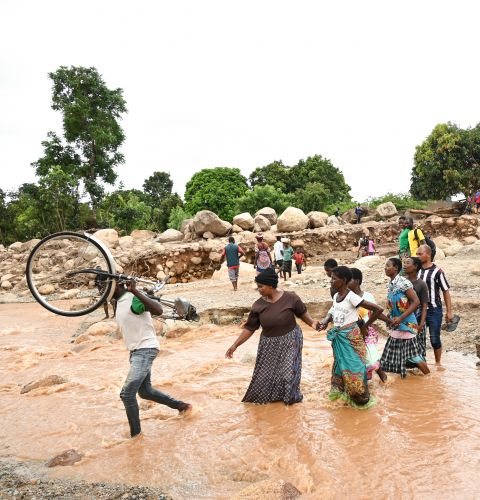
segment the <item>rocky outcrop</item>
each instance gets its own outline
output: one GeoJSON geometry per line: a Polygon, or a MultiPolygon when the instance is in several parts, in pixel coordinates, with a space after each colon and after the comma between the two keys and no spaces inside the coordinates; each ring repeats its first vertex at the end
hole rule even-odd
{"type": "Polygon", "coordinates": [[[233,218],[233,224],[241,228],[241,230],[252,230],[254,226],[254,219],[251,215],[250,213],[246,212],[241,214],[237,215],[233,218]]]}
{"type": "MultiPolygon", "coordinates": [[[[155,237],[156,232],[136,230],[131,235],[118,238],[118,245],[110,249],[120,271],[146,277],[162,279],[166,276],[171,276],[171,283],[192,281],[211,277],[220,266],[221,252],[228,240],[226,236],[219,238],[207,231],[199,235],[191,232],[189,241],[160,243],[155,237]]],[[[385,222],[374,221],[358,224],[347,224],[339,225],[335,216],[329,216],[326,226],[308,229],[304,229],[309,222],[309,218],[299,210],[301,224],[283,225],[282,216],[278,219],[280,227],[279,232],[292,240],[303,240],[306,257],[313,263],[327,255],[337,255],[341,252],[354,253],[359,239],[366,227],[374,237],[378,247],[390,245],[388,252],[392,255],[397,251],[399,228],[397,221],[385,222]],[[302,227],[302,230],[290,230],[285,228],[302,227]]],[[[444,218],[433,215],[418,222],[419,227],[433,239],[437,246],[437,259],[466,250],[464,246],[478,247],[472,244],[480,238],[479,216],[469,215],[444,218]]],[[[15,244],[13,248],[0,246],[0,292],[1,298],[16,296],[29,296],[24,275],[25,266],[30,250],[39,240],[32,240],[28,242],[15,244]]],[[[245,261],[252,263],[254,258],[255,234],[251,231],[242,231],[235,234],[235,239],[246,252],[245,261]]],[[[278,233],[271,230],[263,231],[265,241],[272,246],[276,240],[278,233]]],[[[67,253],[59,251],[55,255],[56,264],[65,264],[68,259],[67,253]]],[[[41,291],[46,295],[51,295],[59,292],[50,284],[45,284],[41,291]]],[[[117,241],[112,229],[107,232],[112,241],[117,241]]],[[[65,295],[71,291],[62,291],[65,295]]],[[[296,216],[298,209],[293,209],[296,216]]],[[[220,221],[209,216],[211,220],[220,221]]]]}
{"type": "Polygon", "coordinates": [[[260,215],[264,217],[269,221],[271,226],[272,225],[277,224],[277,215],[276,211],[272,208],[268,207],[264,207],[255,213],[255,217],[260,215]]]}
{"type": "Polygon", "coordinates": [[[161,233],[158,237],[158,241],[162,243],[170,242],[175,241],[179,241],[183,240],[184,234],[181,232],[175,229],[171,228],[161,233]]]}
{"type": "Polygon", "coordinates": [[[209,232],[216,236],[223,236],[229,233],[232,227],[230,223],[222,220],[213,212],[207,210],[203,210],[196,214],[193,220],[193,226],[195,231],[197,235],[202,235],[207,232],[209,232]]]}
{"type": "Polygon", "coordinates": [[[327,213],[323,212],[313,211],[314,212],[309,212],[307,215],[309,219],[309,227],[312,228],[324,227],[327,223],[328,217],[329,217],[327,213]]]}
{"type": "Polygon", "coordinates": [[[387,202],[379,205],[376,209],[376,214],[381,218],[389,218],[394,216],[398,213],[396,208],[394,204],[391,202],[387,202]]]}
{"type": "Polygon", "coordinates": [[[303,230],[307,228],[309,223],[309,219],[302,210],[294,207],[289,207],[277,218],[277,230],[280,232],[288,232],[299,231],[303,230]]]}
{"type": "Polygon", "coordinates": [[[119,236],[116,230],[112,229],[102,229],[95,232],[93,236],[100,240],[104,243],[110,248],[116,248],[119,243],[119,236]]]}
{"type": "Polygon", "coordinates": [[[254,231],[257,232],[262,232],[270,230],[271,226],[269,219],[262,215],[256,215],[254,221],[254,231]]]}

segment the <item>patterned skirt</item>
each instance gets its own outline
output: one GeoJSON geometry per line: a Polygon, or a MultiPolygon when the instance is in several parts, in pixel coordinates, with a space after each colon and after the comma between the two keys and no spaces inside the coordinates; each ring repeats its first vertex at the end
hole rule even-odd
{"type": "Polygon", "coordinates": [[[263,404],[272,402],[281,401],[288,405],[303,401],[303,397],[300,391],[300,386],[302,362],[303,335],[300,327],[297,325],[291,332],[281,336],[269,337],[261,335],[257,355],[256,362],[251,382],[242,401],[245,402],[263,404]]]}
{"type": "Polygon", "coordinates": [[[406,377],[406,368],[415,365],[420,361],[424,361],[419,343],[417,338],[405,339],[397,339],[389,336],[384,349],[380,362],[381,367],[385,372],[399,373],[402,378],[406,377]]]}
{"type": "Polygon", "coordinates": [[[366,365],[367,359],[366,344],[359,328],[356,322],[339,327],[333,327],[327,333],[327,339],[332,342],[332,346],[334,357],[334,362],[332,368],[331,389],[329,395],[330,400],[342,399],[353,407],[364,409],[369,408],[376,403],[375,398],[370,396],[367,381],[367,370],[366,365]]]}

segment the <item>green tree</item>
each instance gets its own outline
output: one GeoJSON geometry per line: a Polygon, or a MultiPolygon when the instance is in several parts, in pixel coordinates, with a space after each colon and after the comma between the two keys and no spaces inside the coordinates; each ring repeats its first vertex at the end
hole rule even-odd
{"type": "Polygon", "coordinates": [[[75,204],[77,200],[76,194],[77,182],[74,176],[64,171],[61,166],[52,166],[47,173],[40,178],[39,185],[39,194],[41,206],[41,210],[48,216],[48,229],[54,231],[62,231],[72,226],[72,219],[75,209],[75,204]]]}
{"type": "Polygon", "coordinates": [[[350,191],[350,187],[346,182],[342,172],[336,167],[334,167],[330,160],[324,158],[320,155],[316,155],[303,159],[289,169],[289,191],[293,192],[304,189],[306,185],[310,183],[322,185],[324,187],[326,199],[323,207],[332,204],[339,203],[351,200],[350,191]]]}
{"type": "Polygon", "coordinates": [[[167,229],[170,218],[171,212],[175,209],[183,206],[182,200],[177,193],[175,193],[165,197],[161,202],[159,208],[154,208],[153,217],[154,224],[155,228],[159,231],[163,231],[167,229]]]}
{"type": "Polygon", "coordinates": [[[442,199],[460,193],[466,196],[474,192],[478,187],[480,176],[480,124],[473,128],[463,129],[449,122],[437,125],[426,139],[416,147],[414,159],[414,166],[412,170],[410,192],[416,199],[442,199]]]}
{"type": "Polygon", "coordinates": [[[149,178],[144,181],[143,186],[144,191],[146,195],[150,198],[152,206],[159,207],[163,199],[172,194],[173,182],[171,178],[169,173],[156,171],[149,178]]]}
{"type": "Polygon", "coordinates": [[[188,212],[194,214],[199,211],[204,210],[210,210],[214,212],[222,219],[231,221],[234,215],[235,207],[237,201],[248,189],[246,179],[237,168],[218,167],[210,169],[204,169],[194,174],[190,180],[186,183],[185,202],[185,207],[188,212]]]}
{"type": "Polygon", "coordinates": [[[57,71],[48,74],[53,83],[52,98],[52,108],[62,113],[65,144],[51,131],[48,135],[48,139],[43,143],[45,150],[44,156],[33,164],[39,176],[52,165],[59,165],[68,173],[81,181],[91,201],[94,214],[104,194],[102,183],[113,184],[116,178],[115,167],[124,162],[124,156],[118,151],[125,138],[123,131],[119,124],[122,114],[127,111],[122,89],[109,89],[95,68],[61,66],[57,71]]]}
{"type": "Polygon", "coordinates": [[[306,213],[313,211],[324,211],[329,204],[331,198],[330,194],[322,183],[318,182],[308,182],[304,188],[298,189],[295,193],[295,206],[301,209],[306,213]]]}
{"type": "Polygon", "coordinates": [[[289,192],[290,191],[289,186],[290,185],[289,178],[289,167],[284,165],[280,159],[279,161],[275,161],[265,166],[256,168],[249,176],[249,183],[252,188],[258,186],[264,186],[269,185],[284,193],[289,192]]]}
{"type": "Polygon", "coordinates": [[[99,214],[102,221],[102,225],[109,227],[115,227],[126,232],[128,234],[134,229],[153,229],[151,223],[151,215],[152,209],[142,198],[143,192],[133,189],[131,190],[118,190],[108,195],[103,199],[99,209],[99,214]]]}
{"type": "Polygon", "coordinates": [[[169,228],[180,230],[182,224],[184,220],[192,218],[192,215],[185,211],[182,206],[177,206],[172,209],[169,216],[168,227],[169,228]]]}
{"type": "Polygon", "coordinates": [[[264,207],[271,207],[278,213],[282,212],[289,206],[294,205],[294,199],[293,195],[284,193],[273,186],[268,185],[264,186],[257,186],[250,190],[246,191],[244,195],[237,200],[235,213],[248,212],[252,214],[264,207]]]}

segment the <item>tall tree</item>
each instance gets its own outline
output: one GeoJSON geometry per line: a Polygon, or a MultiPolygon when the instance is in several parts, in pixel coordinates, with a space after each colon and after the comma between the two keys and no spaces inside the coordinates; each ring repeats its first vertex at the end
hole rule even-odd
{"type": "Polygon", "coordinates": [[[161,205],[162,200],[168,196],[172,194],[173,182],[169,173],[156,171],[148,178],[143,182],[143,187],[145,194],[147,194],[151,201],[152,205],[157,207],[161,205]]]}
{"type": "Polygon", "coordinates": [[[294,205],[294,196],[291,194],[286,194],[273,186],[267,185],[257,185],[251,190],[246,191],[244,195],[237,200],[236,207],[236,213],[247,212],[253,214],[262,208],[267,207],[273,208],[277,213],[281,213],[289,206],[294,205]]]}
{"type": "Polygon", "coordinates": [[[256,168],[249,176],[249,183],[252,188],[258,186],[264,186],[269,185],[284,193],[289,192],[289,167],[284,165],[280,159],[279,161],[275,161],[265,166],[256,168]]]}
{"type": "Polygon", "coordinates": [[[231,221],[235,214],[234,211],[237,200],[248,190],[246,179],[237,168],[218,167],[210,169],[203,169],[193,175],[186,185],[185,198],[185,207],[188,213],[194,214],[201,210],[210,210],[216,213],[220,218],[231,221]]]}
{"type": "Polygon", "coordinates": [[[42,175],[47,167],[58,165],[65,169],[79,181],[83,182],[84,187],[90,198],[93,210],[95,211],[103,195],[102,183],[113,184],[116,179],[115,167],[124,162],[124,156],[118,151],[125,138],[123,131],[119,124],[122,114],[127,111],[122,89],[109,89],[96,68],[74,67],[61,66],[57,71],[48,74],[53,83],[52,98],[52,108],[62,113],[65,144],[53,133],[48,133],[48,139],[44,142],[45,154],[34,165],[38,175],[42,175]]]}
{"type": "Polygon", "coordinates": [[[343,202],[351,200],[350,191],[350,187],[346,182],[342,172],[327,159],[319,155],[315,155],[303,160],[303,159],[289,169],[290,191],[294,192],[300,189],[304,189],[308,183],[315,183],[323,186],[326,198],[325,202],[325,206],[330,204],[343,202]]]}
{"type": "Polygon", "coordinates": [[[463,129],[449,122],[437,125],[426,139],[415,149],[414,164],[411,175],[411,185],[410,192],[416,199],[440,199],[460,193],[466,196],[478,189],[480,176],[480,124],[472,128],[463,129]]]}

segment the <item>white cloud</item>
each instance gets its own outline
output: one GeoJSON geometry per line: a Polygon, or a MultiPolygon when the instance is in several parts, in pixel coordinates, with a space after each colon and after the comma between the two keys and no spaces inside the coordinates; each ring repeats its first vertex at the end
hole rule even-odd
{"type": "Polygon", "coordinates": [[[30,164],[42,153],[40,144],[48,130],[61,128],[59,115],[50,109],[50,84],[46,74],[61,65],[96,66],[110,87],[123,87],[129,111],[123,122],[127,138],[123,149],[127,162],[117,171],[127,187],[138,187],[155,170],[170,171],[178,192],[183,192],[185,182],[200,168],[219,166],[239,167],[245,175],[260,166],[281,158],[287,165],[312,154],[323,154],[342,170],[356,198],[408,190],[414,149],[438,122],[453,121],[465,127],[478,123],[477,8],[475,2],[461,1],[386,2],[252,1],[237,2],[211,1],[156,2],[85,1],[81,2],[4,0],[0,5],[2,22],[0,64],[0,142],[2,177],[1,187],[7,189],[35,179],[30,164]]]}

